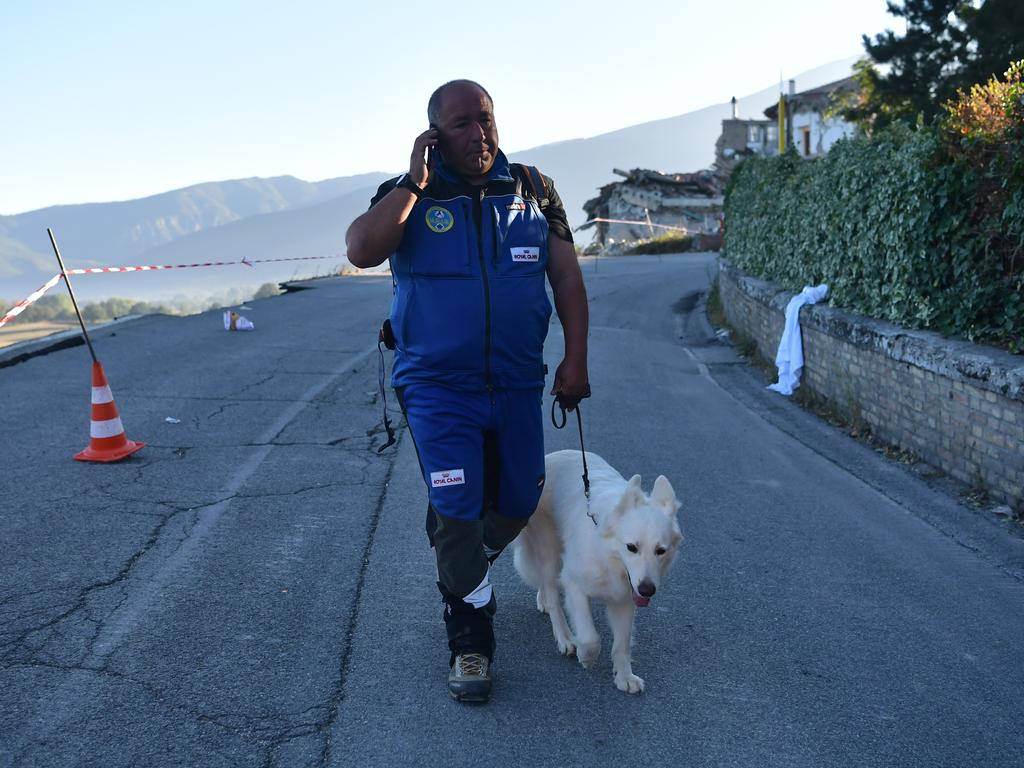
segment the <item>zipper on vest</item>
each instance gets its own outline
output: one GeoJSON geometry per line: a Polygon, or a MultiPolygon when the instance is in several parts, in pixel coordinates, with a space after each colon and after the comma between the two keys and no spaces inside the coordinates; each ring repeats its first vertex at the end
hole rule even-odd
{"type": "Polygon", "coordinates": [[[481,272],[485,305],[485,344],[484,348],[485,364],[485,382],[488,393],[493,393],[493,385],[491,379],[490,361],[491,351],[491,312],[488,275],[484,253],[482,212],[485,188],[481,187],[474,199],[474,207],[473,211],[477,232],[478,255],[481,272]]]}
{"type": "Polygon", "coordinates": [[[491,219],[492,241],[492,263],[497,273],[499,266],[499,230],[500,230],[498,218],[492,215],[491,219]]]}

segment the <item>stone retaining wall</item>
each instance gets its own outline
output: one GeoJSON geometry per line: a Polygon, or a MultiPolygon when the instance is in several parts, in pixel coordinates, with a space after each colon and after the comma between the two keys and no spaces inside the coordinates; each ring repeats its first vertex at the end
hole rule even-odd
{"type": "MultiPolygon", "coordinates": [[[[992,348],[944,338],[936,333],[910,330],[820,304],[802,308],[800,315],[805,363],[801,385],[849,420],[867,424],[877,438],[909,451],[936,468],[1024,512],[1024,357],[992,348]]],[[[773,284],[749,276],[723,260],[720,271],[720,293],[726,317],[733,327],[756,342],[759,354],[773,361],[782,333],[785,307],[793,295],[773,284]]]]}

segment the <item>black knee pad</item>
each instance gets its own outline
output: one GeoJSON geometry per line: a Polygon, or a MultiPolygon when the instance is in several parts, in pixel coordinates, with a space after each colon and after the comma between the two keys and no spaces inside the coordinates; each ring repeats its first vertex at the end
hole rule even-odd
{"type": "Polygon", "coordinates": [[[484,519],[482,538],[484,544],[488,549],[499,551],[503,549],[516,538],[528,522],[529,517],[510,517],[502,515],[495,511],[490,511],[484,519]]]}
{"type": "Polygon", "coordinates": [[[436,524],[433,533],[433,540],[438,570],[438,580],[451,595],[461,598],[468,595],[479,586],[487,574],[489,564],[484,554],[482,541],[483,523],[479,520],[459,520],[434,512],[436,524]]]}

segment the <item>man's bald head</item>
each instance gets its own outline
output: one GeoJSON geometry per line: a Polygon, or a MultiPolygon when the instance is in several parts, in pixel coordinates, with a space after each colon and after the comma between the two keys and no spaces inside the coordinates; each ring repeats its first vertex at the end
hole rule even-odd
{"type": "Polygon", "coordinates": [[[438,87],[429,98],[427,111],[428,113],[428,122],[432,125],[438,125],[440,122],[443,96],[447,90],[453,87],[470,87],[478,89],[484,94],[490,103],[493,111],[493,100],[487,90],[481,85],[474,81],[466,79],[457,79],[448,82],[438,87]]]}

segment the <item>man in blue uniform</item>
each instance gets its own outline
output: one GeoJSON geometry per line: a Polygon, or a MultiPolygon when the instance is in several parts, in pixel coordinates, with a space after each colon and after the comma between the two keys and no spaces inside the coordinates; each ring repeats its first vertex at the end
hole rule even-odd
{"type": "Polygon", "coordinates": [[[524,526],[537,505],[544,483],[542,404],[545,369],[542,354],[551,311],[544,283],[549,280],[564,334],[565,351],[551,391],[571,399],[587,393],[587,298],[564,209],[551,181],[532,168],[509,163],[499,148],[493,103],[487,91],[474,81],[456,80],[437,88],[427,105],[430,128],[415,139],[408,173],[382,184],[368,211],[354,221],[346,234],[349,261],[357,267],[375,266],[390,258],[396,288],[389,320],[395,343],[393,383],[406,416],[428,490],[427,533],[436,556],[450,654],[449,694],[460,701],[486,701],[490,694],[494,647],[493,619],[496,605],[489,577],[490,563],[524,526]]]}

